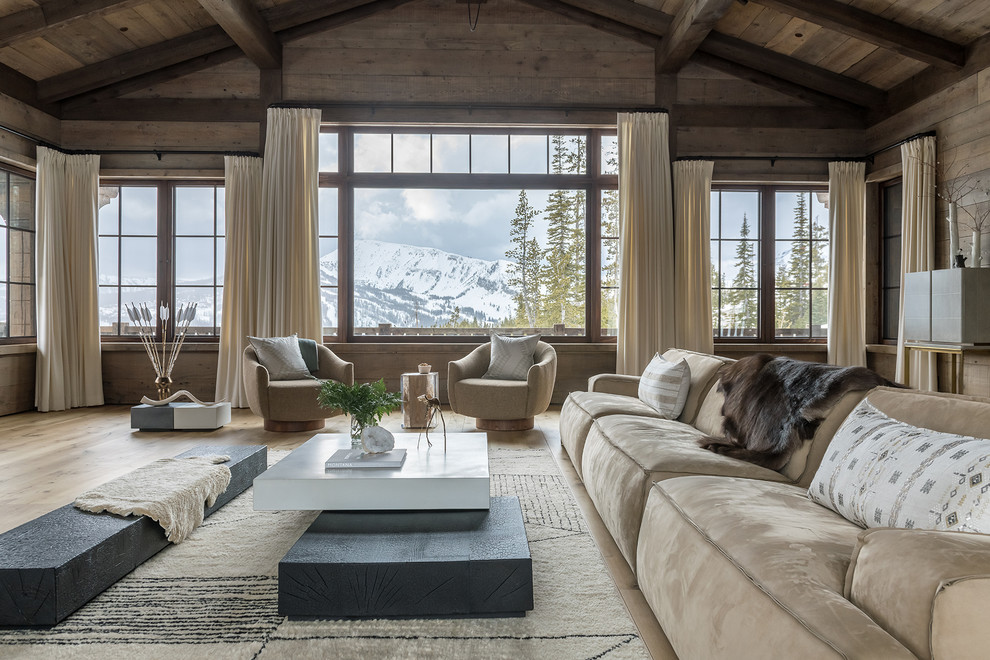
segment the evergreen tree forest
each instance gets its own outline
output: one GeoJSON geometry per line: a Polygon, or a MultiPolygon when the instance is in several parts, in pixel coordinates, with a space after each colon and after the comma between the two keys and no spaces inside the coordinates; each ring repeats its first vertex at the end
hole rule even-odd
{"type": "MultiPolygon", "coordinates": [[[[809,336],[809,321],[815,336],[824,335],[824,327],[827,321],[828,251],[827,230],[818,216],[813,218],[809,208],[809,192],[796,195],[791,235],[777,241],[777,259],[775,278],[775,326],[777,336],[809,336]]],[[[713,258],[712,269],[712,311],[720,311],[720,315],[713,315],[713,323],[721,325],[716,330],[722,337],[755,336],[759,333],[759,270],[758,242],[750,236],[754,230],[744,212],[738,241],[733,239],[736,244],[733,262],[734,277],[728,283],[724,273],[720,277],[713,258]]],[[[718,242],[713,240],[713,250],[718,250],[718,242]]]]}
{"type": "MultiPolygon", "coordinates": [[[[585,286],[586,194],[584,190],[555,190],[550,194],[545,208],[538,210],[530,204],[526,190],[521,190],[514,216],[510,223],[510,247],[505,254],[509,262],[509,283],[515,291],[515,316],[504,321],[506,327],[552,328],[555,324],[563,324],[567,327],[583,327],[585,322],[585,286]],[[542,244],[537,234],[537,221],[540,217],[547,226],[542,244]]],[[[551,171],[556,174],[582,172],[586,159],[586,145],[584,140],[571,140],[566,136],[551,136],[551,171]]]]}

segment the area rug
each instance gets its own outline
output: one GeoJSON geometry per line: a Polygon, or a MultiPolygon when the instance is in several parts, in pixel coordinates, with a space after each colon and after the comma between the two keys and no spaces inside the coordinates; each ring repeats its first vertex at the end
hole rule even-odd
{"type": "MultiPolygon", "coordinates": [[[[533,561],[535,608],[523,617],[499,619],[289,621],[277,614],[277,563],[317,515],[313,512],[255,512],[250,489],[211,516],[183,544],[167,548],[57,626],[50,629],[0,629],[0,657],[53,660],[83,658],[116,659],[178,659],[414,658],[463,658],[620,659],[649,657],[607,571],[578,507],[549,452],[541,449],[490,449],[491,495],[514,495],[520,498],[533,561]]],[[[269,452],[270,463],[280,460],[287,452],[269,452]]]]}

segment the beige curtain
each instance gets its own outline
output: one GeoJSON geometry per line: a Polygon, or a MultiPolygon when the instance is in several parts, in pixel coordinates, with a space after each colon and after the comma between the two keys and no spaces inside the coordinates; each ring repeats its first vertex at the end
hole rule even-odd
{"type": "Polygon", "coordinates": [[[241,156],[225,156],[225,212],[226,234],[223,302],[215,401],[228,401],[235,407],[248,407],[242,376],[242,353],[247,344],[247,335],[256,335],[258,287],[257,266],[260,251],[259,236],[259,221],[261,209],[262,162],[260,158],[241,156]]]}
{"type": "Polygon", "coordinates": [[[676,293],[676,347],[707,353],[714,353],[712,326],[710,235],[710,204],[713,161],[677,161],[673,164],[674,260],[676,293]]]}
{"type": "Polygon", "coordinates": [[[37,334],[36,384],[35,402],[39,411],[55,411],[103,404],[98,295],[97,220],[100,159],[98,155],[68,155],[43,147],[38,147],[36,191],[37,232],[36,237],[37,334]]]}
{"type": "Polygon", "coordinates": [[[668,139],[668,115],[664,113],[620,113],[618,118],[619,168],[619,299],[618,304],[617,373],[640,375],[656,351],[662,351],[676,344],[674,324],[675,295],[674,288],[672,197],[668,139]]]}
{"type": "Polygon", "coordinates": [[[829,201],[830,257],[828,303],[828,363],[843,366],[866,366],[865,323],[865,198],[866,194],[865,162],[830,162],[829,167],[829,201]]]}
{"type": "MultiPolygon", "coordinates": [[[[936,143],[934,136],[927,136],[901,145],[902,165],[903,199],[901,253],[900,302],[896,381],[903,382],[905,377],[903,361],[904,341],[904,274],[911,272],[929,271],[934,267],[934,250],[933,246],[935,201],[936,143]]],[[[937,375],[934,354],[913,352],[911,360],[909,382],[912,387],[924,390],[937,390],[937,375]]]]}
{"type": "Polygon", "coordinates": [[[318,138],[321,113],[319,109],[301,108],[269,108],[267,118],[266,144],[263,168],[260,245],[267,247],[261,253],[258,266],[260,282],[257,332],[263,336],[283,336],[294,333],[322,342],[322,327],[319,288],[318,249],[318,138]]]}

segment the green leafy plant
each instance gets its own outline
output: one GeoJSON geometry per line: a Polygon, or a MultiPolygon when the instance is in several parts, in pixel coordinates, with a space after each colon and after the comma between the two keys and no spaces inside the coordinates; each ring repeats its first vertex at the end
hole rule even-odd
{"type": "Polygon", "coordinates": [[[383,416],[402,406],[400,394],[387,391],[384,379],[372,383],[358,383],[350,385],[330,380],[323,383],[318,394],[318,402],[321,407],[339,409],[350,415],[353,421],[361,427],[373,426],[379,424],[383,416]]]}

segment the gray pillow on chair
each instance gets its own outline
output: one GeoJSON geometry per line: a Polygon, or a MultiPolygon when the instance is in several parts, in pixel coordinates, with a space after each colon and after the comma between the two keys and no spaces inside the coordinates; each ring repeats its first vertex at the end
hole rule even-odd
{"type": "Polygon", "coordinates": [[[482,378],[505,380],[526,380],[529,369],[534,363],[534,354],[541,337],[539,334],[520,337],[510,337],[493,334],[491,338],[491,356],[489,369],[482,378]]]}
{"type": "Polygon", "coordinates": [[[258,355],[259,361],[269,372],[271,381],[282,380],[296,380],[313,378],[303,358],[299,345],[297,334],[286,337],[278,337],[266,338],[248,337],[249,341],[254,348],[258,355]]]}

